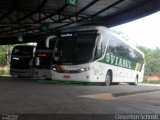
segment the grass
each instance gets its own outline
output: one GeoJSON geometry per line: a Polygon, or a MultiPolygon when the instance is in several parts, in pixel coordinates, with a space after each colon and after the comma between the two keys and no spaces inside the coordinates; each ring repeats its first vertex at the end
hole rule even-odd
{"type": "Polygon", "coordinates": [[[89,86],[90,85],[91,86],[96,85],[100,85],[100,83],[86,82],[82,82],[68,81],[54,80],[39,80],[40,83],[53,84],[59,84],[73,86],[89,86]]]}
{"type": "Polygon", "coordinates": [[[160,80],[149,80],[151,81],[146,81],[145,83],[158,84],[160,84],[160,80]]]}
{"type": "Polygon", "coordinates": [[[8,70],[1,70],[0,72],[0,76],[5,75],[9,75],[10,74],[8,70]]]}

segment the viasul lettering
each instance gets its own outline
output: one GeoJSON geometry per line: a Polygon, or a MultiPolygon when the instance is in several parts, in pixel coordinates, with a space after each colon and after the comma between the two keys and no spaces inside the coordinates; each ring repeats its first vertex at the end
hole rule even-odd
{"type": "Polygon", "coordinates": [[[131,62],[128,60],[118,56],[112,55],[114,54],[107,53],[105,57],[105,61],[109,64],[116,65],[117,66],[126,68],[131,69],[131,62]]]}

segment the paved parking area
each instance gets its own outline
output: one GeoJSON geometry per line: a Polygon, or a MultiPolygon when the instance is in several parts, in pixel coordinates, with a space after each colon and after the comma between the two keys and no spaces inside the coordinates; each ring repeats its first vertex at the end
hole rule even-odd
{"type": "Polygon", "coordinates": [[[153,86],[145,85],[141,84],[137,86],[127,85],[124,84],[122,85],[102,86],[98,85],[79,85],[73,86],[75,85],[55,84],[50,84],[38,82],[37,80],[26,79],[20,78],[0,77],[0,113],[4,113],[19,114],[23,113],[28,114],[33,113],[38,114],[36,113],[57,114],[111,114],[124,113],[122,114],[136,113],[140,114],[145,113],[153,114],[154,113],[160,113],[160,86],[153,86]]]}

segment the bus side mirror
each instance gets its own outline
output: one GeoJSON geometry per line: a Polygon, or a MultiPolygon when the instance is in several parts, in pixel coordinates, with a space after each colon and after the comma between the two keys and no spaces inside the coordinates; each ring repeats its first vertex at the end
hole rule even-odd
{"type": "Polygon", "coordinates": [[[49,36],[46,41],[46,48],[47,48],[51,47],[49,46],[50,40],[56,38],[56,36],[54,34],[53,36],[49,36]]]}

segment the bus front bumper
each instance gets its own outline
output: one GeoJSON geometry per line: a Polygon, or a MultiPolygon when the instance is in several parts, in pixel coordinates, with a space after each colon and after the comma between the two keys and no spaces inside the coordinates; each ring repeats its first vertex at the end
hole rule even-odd
{"type": "Polygon", "coordinates": [[[14,77],[19,77],[17,76],[26,77],[31,77],[31,70],[29,69],[10,69],[10,75],[14,77]]]}
{"type": "Polygon", "coordinates": [[[104,74],[102,73],[98,73],[100,74],[95,73],[95,72],[93,69],[88,71],[77,73],[59,73],[55,71],[52,71],[52,79],[55,80],[64,80],[73,81],[88,82],[102,82],[106,81],[104,79],[104,74]]]}
{"type": "Polygon", "coordinates": [[[51,79],[52,78],[51,71],[50,69],[34,69],[34,78],[37,79],[51,79]]]}

